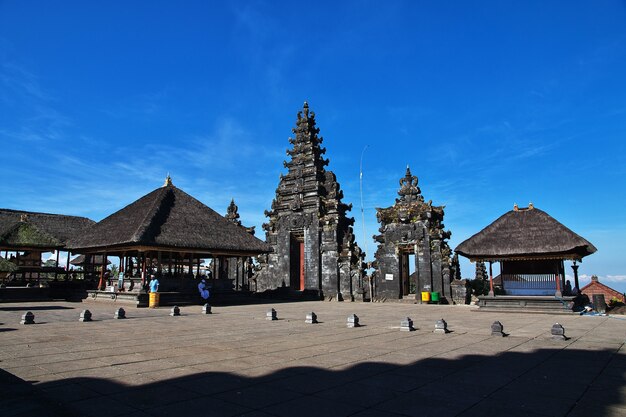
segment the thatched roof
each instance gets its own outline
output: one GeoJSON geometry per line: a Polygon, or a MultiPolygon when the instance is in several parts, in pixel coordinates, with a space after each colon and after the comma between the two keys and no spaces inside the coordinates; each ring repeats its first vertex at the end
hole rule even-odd
{"type": "MultiPolygon", "coordinates": [[[[76,257],[70,261],[70,265],[80,266],[92,265],[101,266],[104,262],[104,255],[93,255],[88,257],[81,254],[76,257]]],[[[107,264],[111,264],[111,261],[107,260],[107,264]]]]}
{"type": "Polygon", "coordinates": [[[455,251],[471,260],[488,260],[493,261],[519,259],[575,259],[579,260],[583,257],[594,253],[597,249],[588,241],[572,231],[543,211],[530,205],[528,209],[515,209],[506,213],[481,231],[458,245],[455,251]]]}
{"type": "Polygon", "coordinates": [[[217,254],[255,254],[268,252],[269,248],[264,242],[246,233],[245,229],[229,221],[213,210],[167,181],[166,185],[153,191],[89,228],[82,235],[71,240],[68,245],[78,252],[107,252],[111,254],[115,252],[138,250],[155,250],[217,254]]]}
{"type": "Polygon", "coordinates": [[[65,247],[67,241],[81,231],[94,223],[91,219],[82,217],[4,209],[0,209],[0,248],[11,250],[18,250],[37,249],[46,250],[61,249],[65,247]]]}

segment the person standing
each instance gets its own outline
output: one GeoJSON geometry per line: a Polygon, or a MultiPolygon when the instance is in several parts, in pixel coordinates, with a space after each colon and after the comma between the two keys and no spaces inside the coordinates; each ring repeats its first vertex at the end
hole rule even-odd
{"type": "Polygon", "coordinates": [[[204,277],[198,285],[198,288],[200,295],[204,301],[207,301],[210,295],[207,283],[204,277]]]}
{"type": "Polygon", "coordinates": [[[151,279],[149,284],[150,292],[155,293],[159,292],[158,291],[159,286],[159,282],[157,278],[153,275],[151,275],[151,279]]]}

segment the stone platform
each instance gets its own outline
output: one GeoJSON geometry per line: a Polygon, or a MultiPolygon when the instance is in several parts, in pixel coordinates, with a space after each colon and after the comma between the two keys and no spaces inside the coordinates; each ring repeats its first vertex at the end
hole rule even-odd
{"type": "Polygon", "coordinates": [[[568,304],[573,301],[574,297],[568,296],[557,298],[553,296],[520,296],[498,295],[494,297],[486,296],[480,296],[478,303],[481,311],[489,310],[490,311],[498,311],[505,312],[509,311],[541,313],[560,314],[573,314],[571,309],[568,304]]]}
{"type": "Polygon", "coordinates": [[[170,308],[128,309],[124,321],[112,318],[116,306],[94,303],[87,306],[93,314],[93,322],[77,321],[85,303],[49,302],[0,304],[0,412],[2,416],[217,416],[524,416],[626,416],[626,323],[622,317],[510,313],[469,314],[477,307],[441,305],[413,305],[394,303],[313,302],[213,307],[213,314],[202,314],[200,306],[181,307],[181,316],[170,317],[170,308]],[[553,339],[551,330],[557,321],[564,327],[566,340],[553,339]],[[20,325],[20,317],[27,311],[34,312],[36,325],[20,325]],[[491,336],[494,321],[501,322],[507,337],[491,336]],[[359,317],[360,327],[347,328],[347,318],[354,314],[359,317]],[[401,331],[400,326],[409,316],[416,331],[401,331]],[[436,323],[444,318],[448,332],[434,333],[436,323]],[[304,322],[312,311],[317,315],[317,325],[304,322]],[[274,307],[278,320],[266,320],[269,308],[274,307]]]}

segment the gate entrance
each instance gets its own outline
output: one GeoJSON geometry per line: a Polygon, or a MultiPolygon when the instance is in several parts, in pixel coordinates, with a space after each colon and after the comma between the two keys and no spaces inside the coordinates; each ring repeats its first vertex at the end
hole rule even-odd
{"type": "Polygon", "coordinates": [[[305,286],[304,261],[304,236],[303,232],[292,232],[290,239],[290,287],[295,290],[304,290],[305,286]]]}
{"type": "Polygon", "coordinates": [[[406,296],[410,294],[415,294],[416,288],[416,277],[414,276],[415,268],[415,254],[409,251],[400,253],[400,264],[399,262],[400,269],[399,273],[400,279],[400,297],[406,296]]]}

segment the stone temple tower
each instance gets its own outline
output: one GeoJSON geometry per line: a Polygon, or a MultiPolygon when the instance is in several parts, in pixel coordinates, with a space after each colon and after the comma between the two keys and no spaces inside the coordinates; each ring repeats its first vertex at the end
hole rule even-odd
{"type": "Polygon", "coordinates": [[[451,252],[447,242],[451,235],[451,231],[446,231],[443,223],[444,213],[444,206],[434,206],[431,201],[425,202],[418,184],[418,180],[407,167],[405,176],[400,179],[399,197],[393,206],[386,208],[377,208],[377,218],[381,226],[378,231],[382,234],[373,237],[378,243],[378,249],[375,255],[376,275],[376,285],[375,298],[402,298],[408,296],[419,298],[420,293],[426,289],[439,292],[443,300],[449,301],[450,291],[450,274],[451,252]],[[415,270],[411,275],[410,270],[415,270]]]}
{"type": "Polygon", "coordinates": [[[260,263],[255,277],[258,291],[286,287],[294,291],[311,291],[323,298],[352,299],[363,297],[363,262],[364,254],[355,242],[352,226],[355,220],[346,216],[352,206],[342,203],[343,195],[334,173],[325,169],[329,162],[323,156],[327,150],[321,146],[323,138],[318,136],[319,130],[316,126],[315,115],[305,101],[302,111],[298,112],[296,126],[292,131],[296,136],[288,139],[293,148],[286,150],[290,160],[283,163],[288,170],[286,175],[281,174],[279,184],[270,210],[264,213],[270,220],[262,226],[266,233],[266,242],[272,247],[273,252],[259,259],[260,263]]]}

